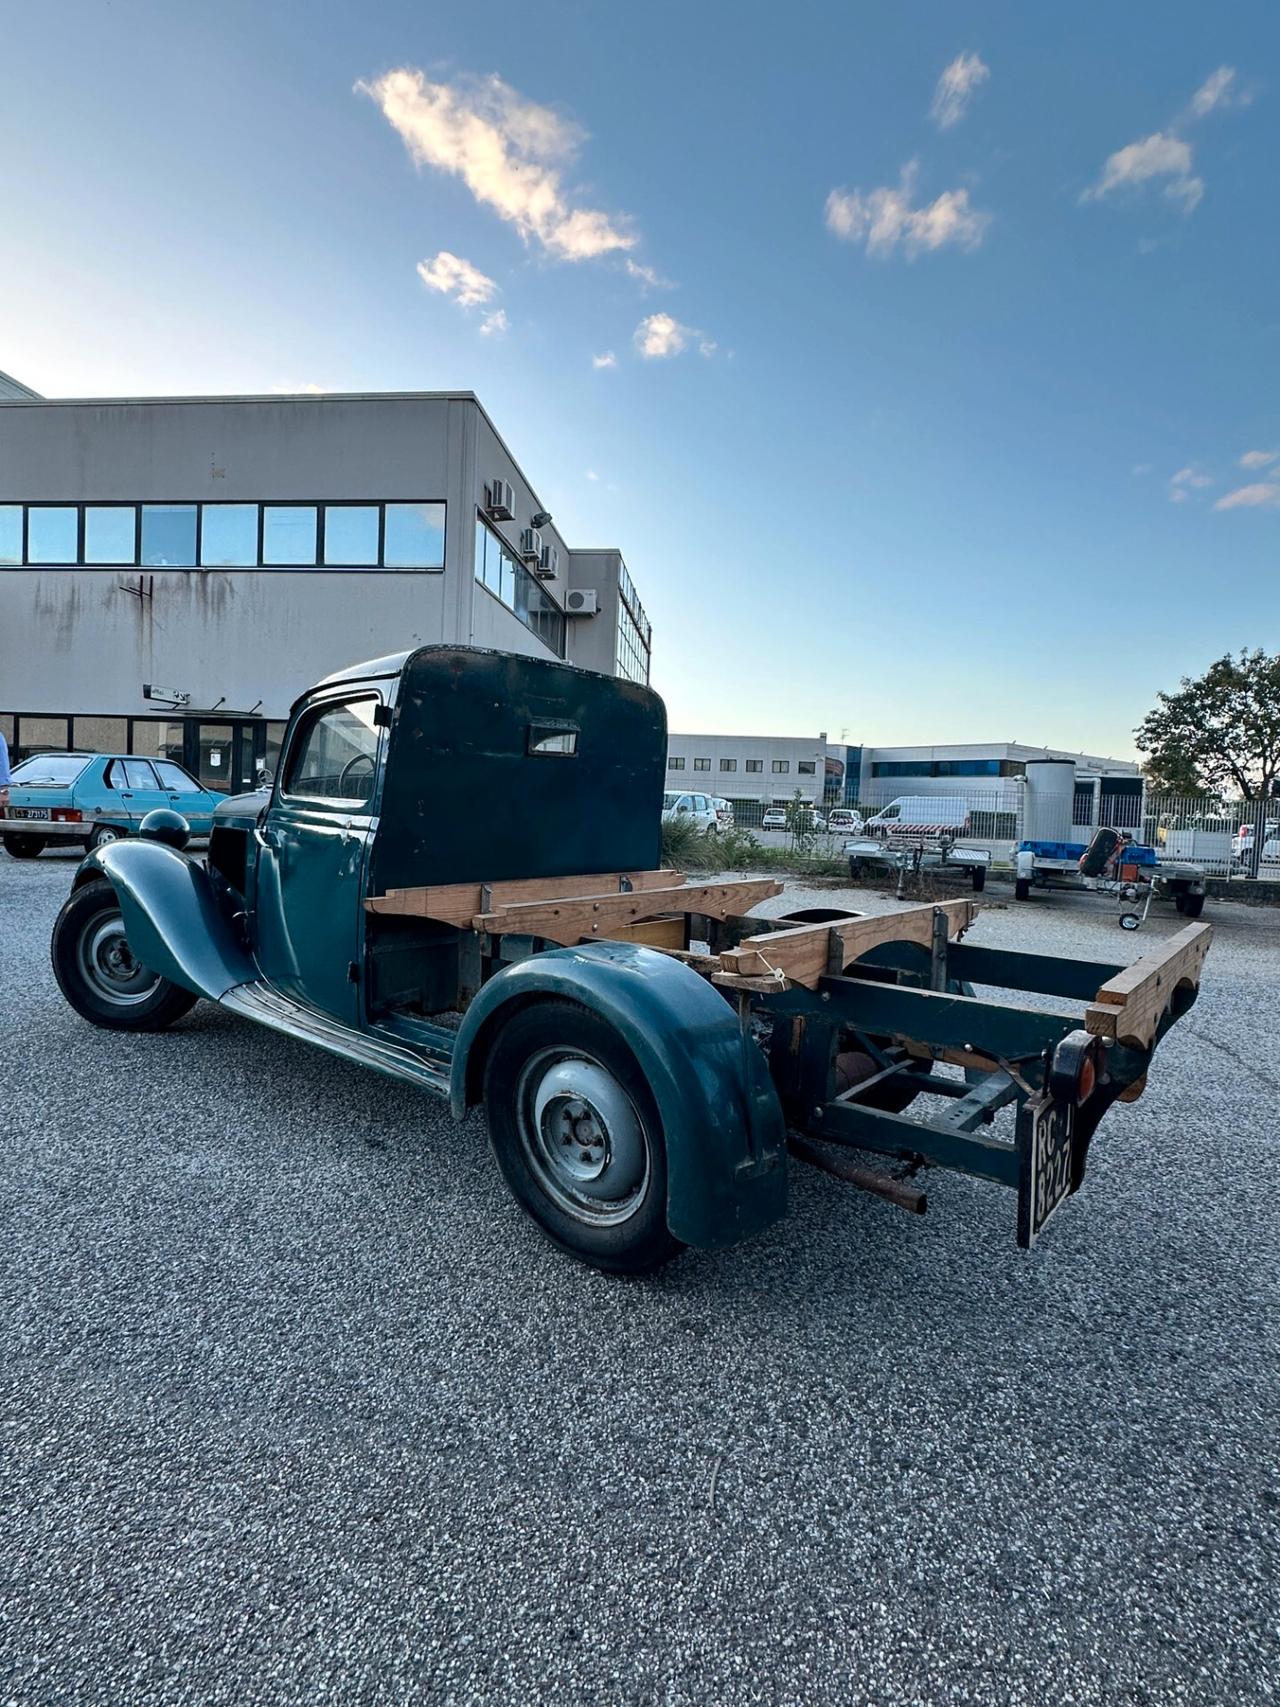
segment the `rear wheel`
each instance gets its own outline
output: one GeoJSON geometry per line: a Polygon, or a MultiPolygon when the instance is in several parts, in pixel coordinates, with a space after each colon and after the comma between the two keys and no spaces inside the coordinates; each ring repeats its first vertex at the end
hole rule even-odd
{"type": "Polygon", "coordinates": [[[985,890],[986,868],[982,866],[976,866],[971,869],[972,891],[979,894],[985,890]]]}
{"type": "Polygon", "coordinates": [[[1025,900],[1029,899],[1031,888],[1031,884],[1030,879],[1022,878],[1015,879],[1015,898],[1019,900],[1025,900]]]}
{"type": "Polygon", "coordinates": [[[1205,898],[1203,893],[1184,892],[1177,893],[1175,900],[1176,909],[1181,914],[1191,919],[1199,918],[1203,913],[1205,898]]]}
{"type": "Polygon", "coordinates": [[[84,1018],[105,1029],[151,1031],[164,1029],[191,1009],[198,997],[138,963],[126,939],[122,917],[113,886],[106,880],[96,880],[77,889],[63,906],[54,925],[51,952],[54,975],[69,1004],[84,1018]]]}
{"type": "Polygon", "coordinates": [[[91,852],[102,846],[108,845],[124,838],[125,832],[116,826],[103,824],[95,827],[89,836],[86,845],[91,852]]]}
{"type": "Polygon", "coordinates": [[[46,845],[46,839],[37,835],[17,833],[3,836],[3,847],[14,859],[31,859],[37,857],[43,850],[46,845]]]}
{"type": "Polygon", "coordinates": [[[516,1199],[547,1236],[561,1248],[600,1269],[620,1273],[648,1273],[670,1260],[683,1248],[668,1230],[666,1219],[667,1175],[665,1143],[656,1104],[637,1063],[611,1025],[574,1003],[547,1000],[518,1012],[500,1031],[485,1066],[484,1097],[490,1138],[503,1176],[516,1199]]]}

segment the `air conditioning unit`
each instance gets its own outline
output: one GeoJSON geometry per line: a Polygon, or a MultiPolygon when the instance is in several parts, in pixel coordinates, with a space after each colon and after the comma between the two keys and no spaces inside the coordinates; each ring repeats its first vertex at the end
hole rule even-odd
{"type": "Polygon", "coordinates": [[[599,595],[597,589],[569,589],[565,601],[565,610],[567,615],[579,617],[594,616],[599,613],[599,595]]]}
{"type": "Polygon", "coordinates": [[[538,574],[544,579],[552,579],[558,575],[559,561],[559,552],[556,546],[545,545],[542,549],[541,556],[536,566],[538,574]]]}
{"type": "Polygon", "coordinates": [[[526,562],[540,563],[543,548],[541,532],[533,528],[525,528],[521,534],[521,555],[526,562]]]}
{"type": "Polygon", "coordinates": [[[496,519],[509,520],[514,518],[514,494],[511,484],[504,479],[497,478],[490,481],[488,488],[488,512],[496,519]]]}

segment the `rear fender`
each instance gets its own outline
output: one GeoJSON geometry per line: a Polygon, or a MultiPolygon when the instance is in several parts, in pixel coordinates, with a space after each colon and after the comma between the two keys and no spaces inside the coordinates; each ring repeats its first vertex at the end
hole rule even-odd
{"type": "Polygon", "coordinates": [[[640,945],[603,942],[545,952],[511,965],[489,981],[467,1010],[452,1056],[451,1102],[457,1116],[481,1101],[485,1060],[502,1024],[520,1007],[544,998],[568,999],[587,1008],[611,1024],[635,1056],[656,1101],[665,1134],[668,1170],[668,1226],[682,1242],[705,1249],[727,1246],[772,1224],[786,1212],[787,1179],[784,1118],[764,1057],[750,1036],[744,1037],[733,1009],[706,980],[675,959],[640,945]]]}
{"type": "Polygon", "coordinates": [[[256,970],[218,902],[207,869],[183,853],[156,841],[130,839],[107,844],[90,853],[77,870],[73,890],[102,877],[111,882],[118,898],[128,944],[138,960],[153,971],[196,994],[218,1001],[230,988],[256,978],[256,970]]]}

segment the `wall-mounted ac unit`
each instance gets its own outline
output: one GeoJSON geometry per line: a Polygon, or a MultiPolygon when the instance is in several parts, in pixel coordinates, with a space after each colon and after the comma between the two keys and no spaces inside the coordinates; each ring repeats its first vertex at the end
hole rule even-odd
{"type": "Polygon", "coordinates": [[[527,528],[521,532],[521,555],[526,562],[536,563],[540,561],[543,547],[541,534],[537,529],[527,528]]]}
{"type": "Polygon", "coordinates": [[[490,481],[488,488],[488,513],[496,519],[509,520],[514,518],[514,494],[511,484],[504,479],[496,478],[490,481]]]}
{"type": "Polygon", "coordinates": [[[538,574],[544,579],[552,579],[558,575],[559,561],[559,554],[557,546],[544,545],[536,569],[538,574]]]}
{"type": "Polygon", "coordinates": [[[565,610],[567,615],[581,617],[594,616],[599,613],[599,595],[597,589],[569,589],[565,601],[565,610]]]}

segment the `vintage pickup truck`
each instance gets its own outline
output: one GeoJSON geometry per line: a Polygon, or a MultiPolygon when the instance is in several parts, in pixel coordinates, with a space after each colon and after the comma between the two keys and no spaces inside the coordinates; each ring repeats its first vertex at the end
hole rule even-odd
{"type": "Polygon", "coordinates": [[[782,887],[772,879],[700,883],[659,867],[666,746],[665,708],[651,690],[549,661],[433,645],[345,670],[304,694],[292,711],[273,788],[219,805],[205,861],[186,853],[187,825],[171,810],[150,813],[137,838],[96,849],[80,866],[52,934],[53,969],[72,1008],[99,1026],[139,1032],[172,1024],[200,999],[448,1098],[457,1117],[482,1104],[497,1161],[515,1198],[558,1246],[608,1271],[656,1268],[686,1246],[721,1247],[761,1231],[786,1213],[789,1155],[920,1213],[926,1167],[954,1168],[1013,1189],[1024,1247],[1082,1181],[1091,1136],[1109,1106],[1140,1095],[1157,1042],[1195,999],[1210,927],[1193,924],[1130,968],[983,948],[961,941],[977,913],[970,898],[870,917],[835,908],[768,921],[749,910],[782,887]],[[1004,1108],[1012,1130],[990,1130],[1004,1108]],[[1053,1000],[1021,1005],[1022,990],[1053,1000]]]}

